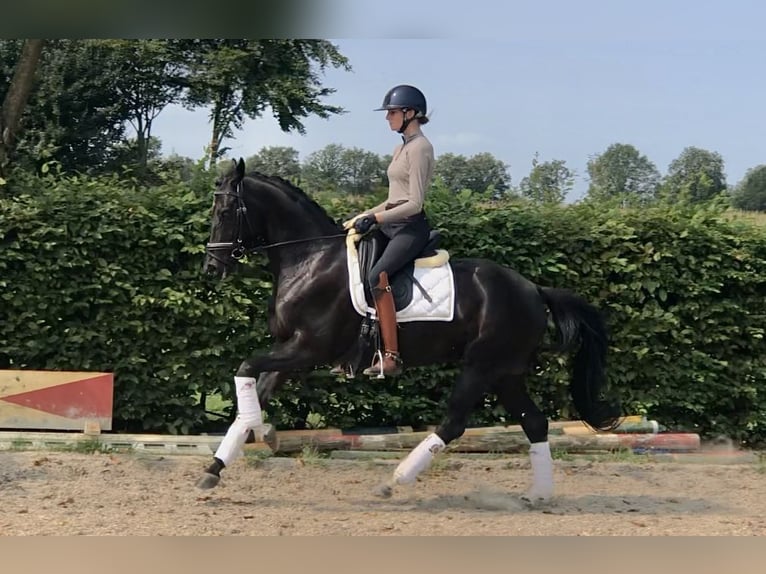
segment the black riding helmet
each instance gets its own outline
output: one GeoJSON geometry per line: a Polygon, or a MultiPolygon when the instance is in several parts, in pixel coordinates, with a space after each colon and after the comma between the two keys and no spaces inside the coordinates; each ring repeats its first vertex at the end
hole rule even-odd
{"type": "MultiPolygon", "coordinates": [[[[374,111],[381,111],[395,109],[401,109],[404,111],[411,109],[416,112],[415,118],[425,117],[427,112],[427,103],[424,94],[416,87],[409,85],[397,85],[389,90],[384,97],[381,107],[374,111]]],[[[405,130],[411,119],[405,119],[401,127],[398,131],[401,133],[405,130]]]]}

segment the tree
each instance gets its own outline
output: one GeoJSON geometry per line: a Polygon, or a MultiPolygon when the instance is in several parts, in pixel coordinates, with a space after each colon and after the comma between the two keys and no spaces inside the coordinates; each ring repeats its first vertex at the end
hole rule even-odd
{"type": "Polygon", "coordinates": [[[390,182],[388,176],[388,168],[391,163],[393,159],[393,154],[386,154],[381,157],[380,162],[380,178],[382,186],[388,188],[390,182]]]}
{"type": "Polygon", "coordinates": [[[161,162],[161,141],[152,135],[149,139],[139,144],[137,138],[124,139],[114,144],[109,162],[104,167],[105,172],[121,172],[125,170],[140,179],[143,184],[154,183],[157,179],[150,168],[159,166],[161,162]],[[147,159],[141,161],[137,160],[141,154],[147,159]]]}
{"type": "Polygon", "coordinates": [[[574,186],[575,173],[568,168],[563,160],[555,160],[543,162],[539,162],[539,156],[536,152],[532,162],[532,169],[529,175],[521,180],[519,188],[522,195],[537,203],[550,203],[557,204],[563,202],[567,194],[574,186]]]}
{"type": "Polygon", "coordinates": [[[192,181],[198,172],[198,162],[188,157],[173,153],[166,157],[158,157],[150,161],[150,170],[167,177],[174,177],[178,180],[187,183],[192,181]]]}
{"type": "Polygon", "coordinates": [[[23,42],[20,55],[7,89],[0,112],[0,178],[6,173],[9,154],[13,148],[19,125],[30,95],[44,44],[45,40],[35,39],[28,39],[23,42]]]}
{"type": "Polygon", "coordinates": [[[504,193],[509,189],[511,180],[507,165],[487,152],[477,154],[469,158],[451,153],[444,153],[437,157],[434,170],[434,176],[440,179],[447,188],[455,193],[466,189],[480,194],[491,189],[498,193],[504,193]]]}
{"type": "MultiPolygon", "coordinates": [[[[45,162],[56,161],[63,171],[76,171],[91,172],[106,169],[124,135],[126,116],[124,103],[116,89],[112,52],[105,46],[80,40],[47,40],[40,61],[34,88],[23,117],[23,131],[19,133],[14,162],[26,168],[37,169],[45,162]]],[[[0,53],[7,54],[9,41],[0,41],[0,53]]]]}
{"type": "Polygon", "coordinates": [[[182,89],[186,83],[183,77],[184,69],[181,63],[182,53],[176,49],[174,44],[165,40],[91,40],[95,44],[104,46],[111,50],[110,67],[103,72],[112,74],[116,91],[123,103],[128,121],[135,131],[136,164],[140,175],[146,175],[152,124],[154,120],[165,107],[179,100],[182,89]]]}
{"type": "Polygon", "coordinates": [[[732,204],[736,207],[740,209],[752,211],[766,211],[766,163],[749,169],[746,173],[742,180],[735,189],[732,195],[732,204]]]}
{"type": "Polygon", "coordinates": [[[341,158],[344,168],[344,174],[340,187],[342,192],[354,194],[366,194],[374,192],[382,184],[381,175],[381,159],[377,154],[355,147],[343,151],[341,158]]]}
{"type": "Polygon", "coordinates": [[[593,157],[588,161],[587,168],[590,179],[588,197],[598,200],[621,197],[623,204],[633,203],[644,204],[656,198],[660,180],[660,174],[655,165],[632,145],[616,143],[611,145],[601,154],[593,157]]]}
{"type": "Polygon", "coordinates": [[[301,173],[301,169],[298,150],[291,147],[279,146],[261,147],[258,153],[246,159],[246,165],[248,170],[260,171],[262,173],[269,175],[274,175],[296,182],[299,178],[301,173]]]}
{"type": "Polygon", "coordinates": [[[382,160],[377,154],[358,148],[346,148],[339,144],[330,144],[308,156],[302,168],[302,175],[305,185],[312,189],[358,194],[373,193],[379,186],[384,185],[382,179],[382,160]]]}
{"type": "Polygon", "coordinates": [[[486,151],[473,156],[468,160],[468,164],[471,174],[469,189],[478,192],[482,192],[490,190],[500,194],[504,193],[510,188],[511,178],[506,164],[486,151]]]}
{"type": "Polygon", "coordinates": [[[695,203],[710,199],[724,192],[727,188],[726,177],[724,173],[724,162],[720,154],[695,147],[686,147],[679,156],[669,166],[667,175],[663,183],[661,194],[665,197],[677,200],[683,197],[695,203]]]}
{"type": "Polygon", "coordinates": [[[344,147],[339,144],[330,144],[308,155],[301,169],[304,184],[308,189],[327,191],[338,191],[345,175],[345,168],[343,158],[344,147]]]}
{"type": "Polygon", "coordinates": [[[446,188],[456,193],[467,188],[468,174],[469,169],[466,156],[448,152],[440,155],[435,159],[434,176],[435,179],[440,179],[446,188]]]}
{"type": "Polygon", "coordinates": [[[325,118],[344,112],[343,108],[323,103],[323,98],[334,93],[334,89],[321,86],[319,73],[331,66],[351,70],[347,60],[332,43],[322,40],[255,40],[233,39],[174,40],[188,65],[187,88],[184,102],[190,107],[209,106],[212,130],[209,152],[211,166],[219,158],[222,140],[233,136],[233,132],[242,128],[246,118],[259,118],[269,106],[283,131],[295,130],[302,134],[306,131],[301,119],[313,115],[325,118]]]}

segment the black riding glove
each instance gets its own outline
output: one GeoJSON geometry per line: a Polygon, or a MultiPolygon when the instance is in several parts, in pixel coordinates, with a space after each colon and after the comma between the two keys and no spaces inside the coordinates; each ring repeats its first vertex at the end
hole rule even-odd
{"type": "Polygon", "coordinates": [[[375,217],[371,215],[366,215],[355,220],[354,225],[354,229],[360,234],[364,234],[368,232],[376,222],[375,217]]]}

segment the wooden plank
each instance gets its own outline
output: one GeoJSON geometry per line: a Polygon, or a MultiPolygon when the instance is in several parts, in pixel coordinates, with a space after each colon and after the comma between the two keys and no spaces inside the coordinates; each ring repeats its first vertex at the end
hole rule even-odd
{"type": "Polygon", "coordinates": [[[112,430],[113,391],[113,374],[100,372],[64,371],[0,370],[0,429],[69,430],[81,430],[97,426],[103,430],[112,430]]]}
{"type": "Polygon", "coordinates": [[[626,434],[616,435],[622,447],[630,448],[635,451],[648,453],[655,452],[693,452],[699,450],[701,445],[701,441],[699,435],[695,433],[665,433],[661,434],[626,434]]]}
{"type": "Polygon", "coordinates": [[[70,433],[15,431],[0,431],[0,450],[40,450],[73,449],[86,446],[100,445],[105,450],[132,450],[165,454],[198,454],[212,455],[223,437],[203,436],[177,436],[114,434],[89,435],[82,433],[70,433]]]}
{"type": "MultiPolygon", "coordinates": [[[[644,434],[634,433],[591,433],[573,435],[552,433],[549,439],[551,447],[573,453],[603,452],[631,448],[638,451],[690,452],[698,449],[700,444],[699,436],[691,433],[644,434]]],[[[352,435],[339,433],[305,434],[299,435],[278,431],[280,453],[297,453],[306,448],[312,448],[318,451],[331,451],[350,450],[354,451],[403,452],[411,450],[429,435],[430,431],[373,435],[352,435]]],[[[460,453],[526,453],[529,447],[528,440],[522,431],[488,428],[482,433],[475,432],[466,434],[446,447],[446,451],[460,453]]]]}
{"type": "Polygon", "coordinates": [[[562,429],[562,434],[573,435],[602,434],[656,434],[667,430],[664,426],[653,420],[638,422],[623,422],[611,431],[604,433],[600,431],[596,431],[592,428],[584,425],[580,426],[566,427],[562,429]]]}
{"type": "MultiPolygon", "coordinates": [[[[567,421],[553,421],[549,422],[549,434],[589,434],[597,432],[581,420],[569,420],[567,421]]],[[[484,434],[488,432],[500,431],[517,432],[523,432],[521,425],[515,424],[511,425],[500,425],[481,427],[470,427],[465,430],[464,435],[484,434]]],[[[621,421],[616,432],[620,432],[620,429],[627,429],[634,425],[653,425],[653,421],[647,421],[643,415],[627,415],[621,421]]],[[[428,426],[427,432],[432,432],[437,428],[434,426],[428,426]]]]}
{"type": "MultiPolygon", "coordinates": [[[[212,455],[224,437],[217,435],[191,435],[103,434],[94,436],[82,433],[65,433],[14,431],[0,431],[0,450],[19,449],[52,449],[82,445],[91,446],[96,442],[107,449],[129,449],[150,453],[212,455]]],[[[700,457],[699,462],[707,461],[714,462],[716,456],[720,459],[742,459],[725,453],[700,451],[700,437],[693,433],[669,433],[658,435],[618,434],[556,435],[550,437],[551,448],[574,454],[609,452],[627,448],[646,453],[704,453],[708,458],[700,457]]],[[[300,453],[304,447],[310,445],[323,452],[334,452],[334,458],[356,459],[400,457],[417,445],[428,433],[409,433],[404,437],[395,434],[382,435],[386,440],[379,440],[373,435],[361,435],[353,436],[324,433],[313,436],[303,433],[296,435],[281,435],[279,453],[300,453]]],[[[448,446],[447,452],[479,456],[490,454],[524,454],[528,452],[529,445],[525,437],[515,433],[505,434],[495,432],[461,438],[448,446]]],[[[245,450],[271,452],[270,448],[262,442],[244,446],[245,450]]]]}
{"type": "MultiPolygon", "coordinates": [[[[0,450],[10,450],[15,449],[26,450],[75,449],[79,447],[99,445],[105,450],[133,450],[146,453],[171,454],[213,455],[223,439],[223,435],[170,435],[121,433],[93,435],[82,433],[64,432],[0,431],[0,450]]],[[[272,452],[263,441],[249,446],[256,451],[272,452]]],[[[264,431],[271,427],[267,424],[264,431]]]]}
{"type": "MultiPolygon", "coordinates": [[[[288,432],[276,431],[279,446],[277,452],[282,453],[298,453],[306,449],[314,449],[318,451],[337,450],[349,449],[356,437],[352,435],[343,435],[340,431],[333,434],[327,433],[305,434],[292,434],[288,432]]],[[[245,444],[245,450],[252,448],[251,445],[245,444]]]]}
{"type": "MultiPolygon", "coordinates": [[[[378,443],[395,445],[396,449],[406,450],[413,447],[437,427],[428,427],[423,431],[413,432],[412,427],[359,428],[344,429],[334,428],[292,430],[276,431],[280,441],[279,452],[297,452],[306,447],[315,447],[321,450],[326,450],[336,445],[340,448],[358,448],[367,449],[369,445],[378,443]]],[[[557,421],[549,423],[549,434],[553,436],[567,434],[595,434],[594,430],[578,420],[572,421],[557,421]]],[[[471,440],[465,437],[484,436],[498,433],[502,436],[511,434],[525,436],[520,425],[495,426],[467,428],[464,433],[464,441],[471,440]]],[[[632,432],[651,431],[657,427],[653,421],[647,423],[641,415],[632,415],[624,418],[620,426],[615,432],[632,432]]],[[[252,432],[247,447],[254,442],[252,432]]]]}

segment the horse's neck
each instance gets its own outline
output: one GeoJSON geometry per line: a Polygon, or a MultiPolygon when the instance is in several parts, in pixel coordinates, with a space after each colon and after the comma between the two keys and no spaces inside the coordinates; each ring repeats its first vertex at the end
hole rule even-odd
{"type": "Polygon", "coordinates": [[[267,244],[272,246],[265,251],[269,260],[271,272],[279,282],[286,282],[297,273],[309,276],[320,266],[340,256],[345,244],[342,239],[343,231],[330,220],[314,217],[300,204],[276,194],[263,200],[263,205],[254,205],[248,209],[258,210],[269,215],[265,219],[267,244]]]}
{"type": "Polygon", "coordinates": [[[336,233],[338,231],[330,229],[314,221],[305,219],[305,214],[303,214],[304,219],[294,218],[290,216],[282,217],[270,217],[267,223],[267,241],[271,244],[286,242],[302,242],[308,245],[312,239],[336,233]]]}
{"type": "Polygon", "coordinates": [[[274,312],[281,317],[291,316],[297,302],[302,301],[307,292],[327,291],[326,287],[328,279],[333,282],[337,280],[339,290],[348,289],[347,283],[337,279],[338,274],[330,270],[337,268],[334,264],[339,258],[345,257],[345,242],[338,240],[329,240],[318,243],[307,249],[301,249],[294,247],[287,247],[269,255],[269,266],[274,278],[272,294],[274,298],[274,312]]]}
{"type": "Polygon", "coordinates": [[[297,242],[304,241],[308,244],[312,239],[339,233],[340,229],[331,222],[314,217],[300,204],[284,198],[274,191],[271,198],[265,200],[263,205],[253,206],[254,210],[261,210],[269,215],[266,219],[266,240],[271,244],[286,242],[297,242]]]}
{"type": "Polygon", "coordinates": [[[337,259],[345,256],[345,243],[339,238],[330,239],[311,241],[289,245],[268,250],[267,254],[269,261],[270,270],[279,283],[296,277],[301,277],[308,280],[319,271],[328,267],[337,259]]]}

